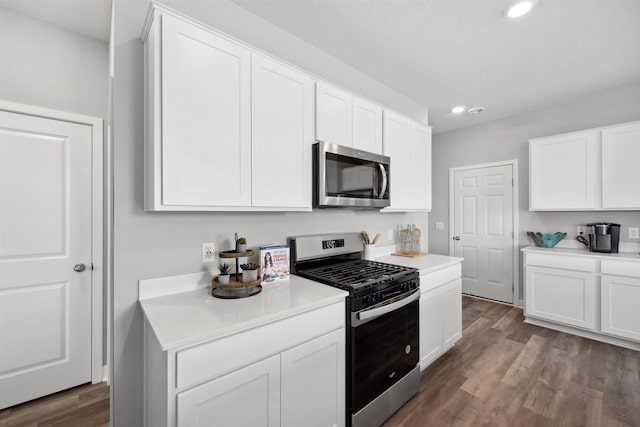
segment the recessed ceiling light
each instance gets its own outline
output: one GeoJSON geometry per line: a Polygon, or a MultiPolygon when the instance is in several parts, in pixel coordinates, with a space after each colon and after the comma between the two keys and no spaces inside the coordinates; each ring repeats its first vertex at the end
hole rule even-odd
{"type": "Polygon", "coordinates": [[[467,112],[468,115],[477,115],[483,112],[484,111],[484,107],[473,107],[475,108],[470,108],[467,112]]]}
{"type": "Polygon", "coordinates": [[[523,16],[530,12],[534,6],[537,0],[518,0],[511,3],[505,10],[505,16],[509,18],[518,18],[523,16]]]}
{"type": "Polygon", "coordinates": [[[460,105],[453,107],[451,110],[452,113],[456,114],[460,114],[464,112],[466,108],[464,105],[460,105]]]}

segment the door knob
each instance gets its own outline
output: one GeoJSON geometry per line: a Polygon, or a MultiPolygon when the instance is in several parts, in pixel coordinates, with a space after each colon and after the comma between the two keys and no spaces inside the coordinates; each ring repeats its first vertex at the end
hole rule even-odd
{"type": "Polygon", "coordinates": [[[80,272],[84,271],[86,267],[85,264],[79,263],[81,264],[76,264],[73,269],[74,269],[75,272],[80,272]]]}
{"type": "Polygon", "coordinates": [[[460,236],[455,236],[454,235],[453,240],[459,241],[460,240],[460,236]]]}

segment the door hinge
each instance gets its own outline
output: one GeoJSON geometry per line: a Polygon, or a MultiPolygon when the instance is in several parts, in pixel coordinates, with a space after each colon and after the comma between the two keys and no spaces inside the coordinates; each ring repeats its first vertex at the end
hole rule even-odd
{"type": "Polygon", "coordinates": [[[92,272],[94,269],[94,265],[92,262],[91,267],[92,272]]]}

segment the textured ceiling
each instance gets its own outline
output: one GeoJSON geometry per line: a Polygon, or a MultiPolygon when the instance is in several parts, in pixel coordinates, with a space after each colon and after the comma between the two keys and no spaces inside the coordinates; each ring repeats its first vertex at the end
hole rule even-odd
{"type": "Polygon", "coordinates": [[[0,0],[0,7],[18,13],[65,28],[74,32],[107,42],[109,41],[111,9],[111,0],[0,0]]]}
{"type": "Polygon", "coordinates": [[[503,11],[510,0],[234,0],[232,1],[424,105],[428,106],[430,122],[436,133],[532,111],[615,88],[640,84],[640,0],[539,0],[531,14],[518,20],[508,21],[503,18],[503,11]],[[486,107],[485,112],[477,116],[454,116],[449,109],[456,104],[486,107]]]}
{"type": "MultiPolygon", "coordinates": [[[[502,12],[511,0],[231,0],[237,4],[429,108],[430,123],[438,133],[556,105],[616,88],[640,85],[640,0],[539,0],[529,16],[513,21],[504,20],[502,12]],[[456,104],[486,107],[485,112],[477,116],[454,116],[449,109],[456,104]]],[[[110,0],[0,0],[0,6],[105,41],[109,34],[110,0]]],[[[141,16],[146,9],[146,1],[138,0],[130,3],[140,4],[141,16]]]]}

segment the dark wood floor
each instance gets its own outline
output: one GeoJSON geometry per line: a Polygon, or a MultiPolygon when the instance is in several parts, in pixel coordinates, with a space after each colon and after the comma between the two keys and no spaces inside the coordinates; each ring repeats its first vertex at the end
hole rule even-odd
{"type": "Polygon", "coordinates": [[[15,426],[43,427],[48,426],[73,427],[87,427],[92,426],[109,427],[109,386],[105,383],[83,385],[48,396],[6,409],[0,411],[0,427],[15,426]]]}
{"type": "MultiPolygon", "coordinates": [[[[523,323],[522,310],[505,305],[463,297],[463,338],[451,350],[423,372],[420,392],[386,422],[384,427],[449,426],[520,426],[527,427],[550,426],[640,426],[640,353],[633,351],[523,323]]],[[[31,402],[0,411],[0,426],[109,426],[109,388],[105,383],[82,386],[31,402]]]]}
{"type": "Polygon", "coordinates": [[[523,323],[522,309],[463,296],[463,338],[451,350],[423,372],[420,392],[386,422],[384,427],[445,426],[631,426],[640,427],[640,352],[634,351],[523,323]]]}

